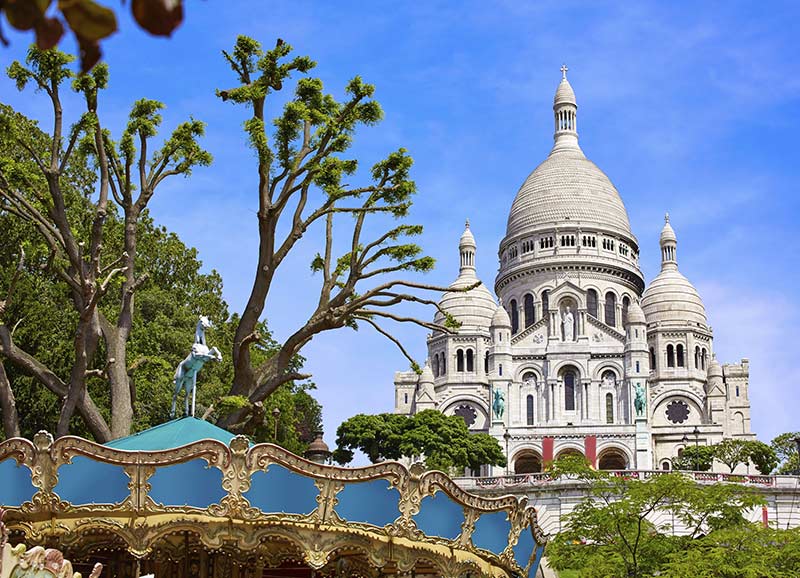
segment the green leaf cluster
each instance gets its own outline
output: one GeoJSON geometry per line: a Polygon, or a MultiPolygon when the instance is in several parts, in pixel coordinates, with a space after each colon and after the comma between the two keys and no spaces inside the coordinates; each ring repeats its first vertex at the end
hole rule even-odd
{"type": "Polygon", "coordinates": [[[334,453],[334,458],[338,463],[345,464],[353,460],[355,450],[360,450],[374,463],[384,460],[398,460],[402,458],[418,458],[424,460],[426,467],[447,472],[462,471],[466,468],[477,469],[484,465],[504,466],[506,461],[501,448],[496,439],[484,433],[470,433],[463,419],[458,416],[447,416],[436,410],[424,410],[412,416],[388,413],[375,415],[360,414],[350,418],[341,424],[337,430],[337,448],[334,453]]]}
{"type": "MultiPolygon", "coordinates": [[[[774,574],[744,573],[740,574],[714,573],[714,566],[702,565],[709,573],[699,573],[691,566],[685,564],[686,553],[720,545],[726,538],[760,530],[747,522],[743,513],[764,503],[763,498],[751,489],[731,484],[701,485],[681,473],[666,473],[644,480],[613,476],[574,464],[563,466],[555,463],[554,472],[564,470],[591,483],[590,495],[562,520],[565,527],[548,545],[546,553],[551,566],[559,570],[572,570],[582,577],[595,578],[635,578],[657,576],[769,576],[774,574]],[[676,535],[669,530],[670,523],[658,520],[677,521],[689,530],[685,535],[676,535]]],[[[765,560],[742,562],[741,568],[753,568],[753,563],[762,566],[765,560]]],[[[791,575],[776,573],[780,577],[791,575]]]]}

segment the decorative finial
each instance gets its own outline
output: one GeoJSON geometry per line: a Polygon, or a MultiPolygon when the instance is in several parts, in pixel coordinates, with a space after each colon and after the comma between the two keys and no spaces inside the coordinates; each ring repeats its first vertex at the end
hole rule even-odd
{"type": "Polygon", "coordinates": [[[467,218],[465,222],[465,228],[468,229],[470,228],[470,222],[468,218],[467,218]]]}
{"type": "Polygon", "coordinates": [[[669,223],[670,221],[669,213],[667,211],[665,214],[665,223],[669,223]]]}
{"type": "Polygon", "coordinates": [[[562,66],[560,69],[562,73],[562,79],[565,80],[567,79],[567,75],[568,67],[565,65],[567,64],[562,64],[562,66]]]}

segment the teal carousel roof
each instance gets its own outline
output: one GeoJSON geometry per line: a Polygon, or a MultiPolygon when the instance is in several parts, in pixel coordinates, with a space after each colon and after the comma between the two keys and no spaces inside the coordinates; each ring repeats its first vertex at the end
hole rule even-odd
{"type": "Polygon", "coordinates": [[[207,421],[189,416],[172,420],[135,434],[106,443],[107,447],[123,450],[134,451],[153,451],[177,448],[195,442],[208,439],[219,441],[227,445],[231,442],[235,435],[207,421]]]}
{"type": "MultiPolygon", "coordinates": [[[[198,556],[198,561],[224,556],[230,563],[282,569],[288,564],[301,564],[322,576],[374,576],[376,567],[389,574],[412,572],[449,577],[519,578],[535,576],[546,540],[537,523],[536,512],[523,497],[484,498],[465,492],[443,473],[388,461],[359,469],[318,465],[271,444],[251,445],[246,437],[233,435],[201,420],[184,417],[104,446],[71,435],[55,440],[43,431],[31,441],[17,438],[0,443],[0,507],[7,510],[6,525],[29,545],[56,542],[73,559],[92,558],[99,552],[115,552],[139,564],[164,564],[181,556],[198,556]]],[[[180,568],[159,574],[181,576],[180,568]]]]}

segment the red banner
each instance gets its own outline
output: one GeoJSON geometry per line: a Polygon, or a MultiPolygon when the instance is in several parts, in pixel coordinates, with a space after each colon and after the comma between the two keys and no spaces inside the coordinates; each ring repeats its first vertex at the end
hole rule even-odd
{"type": "Polygon", "coordinates": [[[554,437],[544,437],[542,445],[543,455],[542,455],[544,465],[548,464],[553,461],[554,453],[554,437]]]}
{"type": "Polygon", "coordinates": [[[597,440],[596,436],[587,435],[585,438],[585,455],[592,468],[597,468],[597,454],[596,450],[597,444],[597,440]]]}

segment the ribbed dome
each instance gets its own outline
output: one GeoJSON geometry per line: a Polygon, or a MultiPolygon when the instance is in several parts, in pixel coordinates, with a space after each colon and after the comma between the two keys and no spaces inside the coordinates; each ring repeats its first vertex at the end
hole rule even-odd
{"type": "MultiPolygon", "coordinates": [[[[494,297],[483,283],[466,292],[451,292],[445,293],[439,302],[439,306],[461,323],[461,330],[476,330],[488,331],[493,316],[497,307],[494,297]]],[[[459,277],[448,287],[452,289],[461,289],[472,286],[479,281],[476,275],[475,265],[476,243],[467,220],[465,230],[459,241],[460,264],[459,277]]],[[[434,317],[434,323],[444,325],[445,317],[438,309],[434,317]]]]}
{"type": "Polygon", "coordinates": [[[660,235],[660,241],[662,244],[666,242],[677,242],[676,234],[669,221],[669,215],[668,212],[665,216],[665,223],[660,235]]]}
{"type": "Polygon", "coordinates": [[[499,327],[508,328],[512,327],[511,321],[508,313],[505,308],[502,304],[498,305],[491,322],[491,327],[499,327]]]}
{"type": "Polygon", "coordinates": [[[721,366],[714,355],[712,358],[708,365],[707,374],[709,378],[716,377],[723,378],[723,371],[721,366]]]}
{"type": "MultiPolygon", "coordinates": [[[[483,283],[477,287],[465,292],[446,292],[439,302],[440,307],[446,311],[462,324],[460,329],[485,329],[489,328],[497,306],[492,295],[483,283]]],[[[449,287],[454,289],[467,287],[479,280],[475,277],[463,276],[454,281],[449,287]]],[[[437,310],[434,320],[435,323],[444,325],[445,321],[445,316],[437,310]]]]}
{"type": "Polygon", "coordinates": [[[530,229],[564,221],[602,227],[633,238],[626,210],[618,192],[607,176],[592,162],[586,158],[582,151],[576,148],[555,149],[527,178],[518,192],[510,210],[506,236],[511,237],[530,229]]]}
{"type": "Polygon", "coordinates": [[[554,99],[554,105],[567,104],[576,104],[576,99],[574,91],[565,76],[564,76],[558,86],[554,99]]]}
{"type": "Polygon", "coordinates": [[[696,323],[707,325],[707,320],[704,305],[697,291],[687,278],[678,271],[676,267],[664,268],[645,290],[642,300],[642,308],[648,322],[673,322],[696,323]]]}
{"type": "Polygon", "coordinates": [[[628,309],[627,318],[628,324],[646,324],[646,319],[643,311],[641,307],[636,300],[629,305],[628,309]]]}

